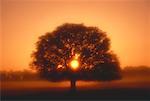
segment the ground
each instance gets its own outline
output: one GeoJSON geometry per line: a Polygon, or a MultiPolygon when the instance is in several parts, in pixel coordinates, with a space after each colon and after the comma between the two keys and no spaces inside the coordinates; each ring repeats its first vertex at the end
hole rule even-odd
{"type": "Polygon", "coordinates": [[[150,79],[147,77],[144,78],[140,77],[135,78],[129,77],[125,78],[121,79],[123,80],[118,80],[109,82],[81,81],[77,81],[77,90],[75,93],[71,93],[70,90],[70,83],[69,81],[57,82],[52,82],[43,80],[37,81],[2,81],[1,84],[1,94],[2,100],[20,100],[24,99],[29,100],[38,100],[57,99],[63,99],[67,100],[74,99],[86,99],[90,100],[95,99],[103,99],[112,100],[117,99],[144,100],[150,100],[150,79]]]}

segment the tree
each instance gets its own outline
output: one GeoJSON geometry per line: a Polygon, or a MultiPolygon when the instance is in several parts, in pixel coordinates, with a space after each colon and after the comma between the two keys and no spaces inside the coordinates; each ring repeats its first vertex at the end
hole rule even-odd
{"type": "Polygon", "coordinates": [[[110,40],[107,36],[106,33],[96,27],[88,27],[82,24],[72,24],[66,23],[56,28],[53,32],[40,36],[36,44],[36,49],[33,53],[32,56],[33,60],[31,64],[40,74],[43,77],[49,80],[54,81],[69,79],[71,80],[71,89],[75,91],[75,85],[76,79],[87,80],[109,80],[120,79],[121,75],[120,74],[120,67],[119,62],[115,54],[111,51],[110,50],[110,40]]]}

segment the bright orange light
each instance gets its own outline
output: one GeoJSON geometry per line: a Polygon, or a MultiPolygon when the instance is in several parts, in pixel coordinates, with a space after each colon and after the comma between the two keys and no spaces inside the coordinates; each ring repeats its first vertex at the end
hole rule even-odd
{"type": "Polygon", "coordinates": [[[70,63],[71,68],[74,70],[75,70],[79,67],[79,63],[77,59],[73,59],[70,63]]]}
{"type": "Polygon", "coordinates": [[[77,59],[79,58],[80,54],[75,54],[74,58],[77,59]]]}

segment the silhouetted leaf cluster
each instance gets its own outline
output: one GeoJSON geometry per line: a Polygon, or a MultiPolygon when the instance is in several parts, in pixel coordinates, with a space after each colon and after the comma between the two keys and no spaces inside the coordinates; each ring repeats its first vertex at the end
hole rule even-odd
{"type": "Polygon", "coordinates": [[[79,70],[75,72],[77,80],[78,79],[89,80],[109,80],[118,79],[121,77],[120,72],[120,67],[119,62],[115,54],[111,51],[110,50],[110,40],[104,32],[96,27],[89,27],[85,26],[82,24],[71,24],[67,23],[57,27],[54,31],[50,33],[46,33],[45,35],[40,36],[38,41],[36,44],[36,49],[33,53],[32,56],[33,60],[31,64],[32,67],[36,68],[41,75],[41,76],[49,79],[50,80],[59,80],[68,79],[70,78],[72,73],[73,73],[69,68],[68,63],[72,57],[75,53],[80,54],[80,66],[79,70]]]}

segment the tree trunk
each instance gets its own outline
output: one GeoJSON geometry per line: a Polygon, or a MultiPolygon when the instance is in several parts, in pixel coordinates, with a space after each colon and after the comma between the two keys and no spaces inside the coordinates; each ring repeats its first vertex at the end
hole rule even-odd
{"type": "Polygon", "coordinates": [[[76,92],[76,79],[75,78],[71,78],[71,83],[70,81],[71,85],[71,92],[76,92]]]}

